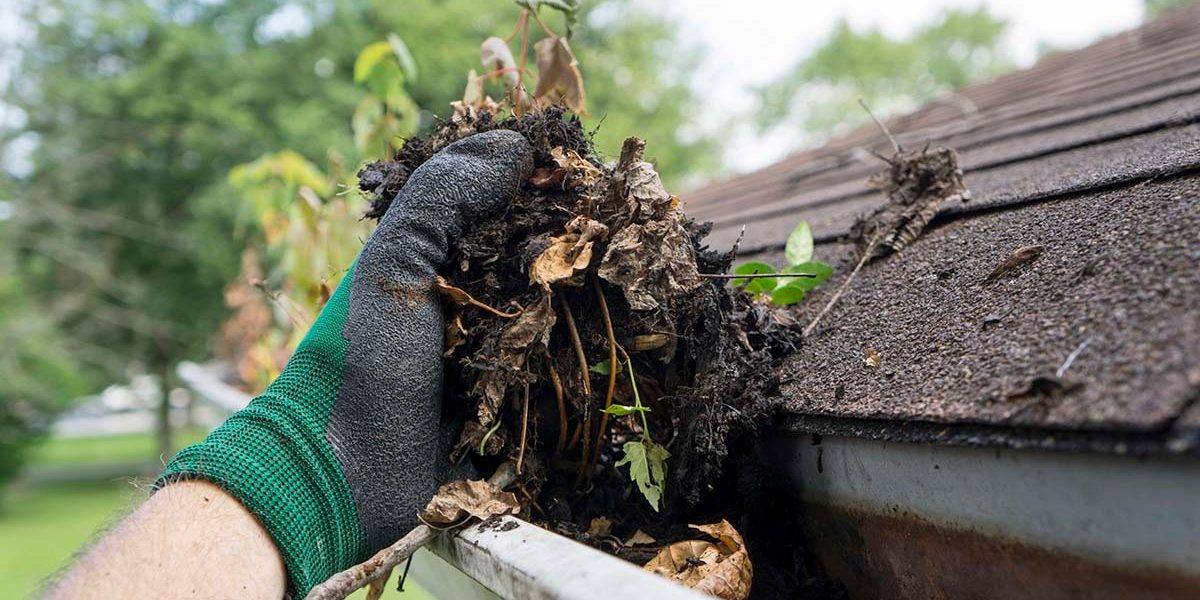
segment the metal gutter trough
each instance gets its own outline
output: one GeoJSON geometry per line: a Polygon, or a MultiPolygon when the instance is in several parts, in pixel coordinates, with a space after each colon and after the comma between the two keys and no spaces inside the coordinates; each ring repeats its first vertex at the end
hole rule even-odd
{"type": "Polygon", "coordinates": [[[831,578],[843,583],[854,598],[1200,598],[1200,462],[1194,457],[1146,457],[872,441],[856,438],[793,433],[772,441],[771,449],[801,507],[794,526],[805,531],[805,539],[831,578]]]}
{"type": "Polygon", "coordinates": [[[649,598],[668,600],[703,600],[709,597],[642,570],[637,566],[513,517],[504,517],[468,527],[455,535],[442,535],[433,542],[429,552],[422,551],[415,555],[411,576],[436,597],[469,600],[503,598],[510,600],[610,600],[616,598],[649,598]]]}

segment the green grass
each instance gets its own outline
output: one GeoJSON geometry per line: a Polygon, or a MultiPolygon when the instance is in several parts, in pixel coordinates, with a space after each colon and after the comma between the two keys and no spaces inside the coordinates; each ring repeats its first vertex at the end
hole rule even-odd
{"type": "MultiPolygon", "coordinates": [[[[73,438],[54,438],[47,440],[32,450],[29,463],[31,467],[52,466],[80,466],[92,464],[146,462],[158,460],[159,454],[155,436],[149,433],[140,433],[101,437],[73,438]]],[[[188,428],[175,432],[174,445],[179,448],[202,440],[208,431],[198,428],[188,428]]]]}
{"type": "Polygon", "coordinates": [[[58,570],[97,531],[109,523],[141,493],[128,483],[116,481],[44,485],[27,488],[17,487],[6,492],[0,510],[0,561],[0,598],[26,598],[37,590],[40,582],[58,570]]]}
{"type": "MultiPolygon", "coordinates": [[[[129,483],[132,477],[35,484],[18,484],[0,492],[0,600],[31,597],[46,579],[68,564],[72,556],[92,538],[144,497],[144,493],[129,483]]],[[[42,468],[81,467],[112,465],[128,465],[159,460],[153,435],[135,434],[99,438],[49,439],[31,453],[29,472],[35,472],[42,468]]],[[[429,600],[433,598],[410,578],[405,593],[396,593],[394,576],[383,598],[391,600],[429,600]]],[[[176,433],[176,445],[180,447],[202,439],[206,432],[194,429],[176,433]]],[[[356,600],[365,598],[364,591],[350,597],[356,600]]]]}

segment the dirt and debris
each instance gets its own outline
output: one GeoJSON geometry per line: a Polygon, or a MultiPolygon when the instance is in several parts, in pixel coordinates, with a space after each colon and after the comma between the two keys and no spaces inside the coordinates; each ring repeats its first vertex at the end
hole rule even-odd
{"type": "MultiPolygon", "coordinates": [[[[518,497],[527,516],[549,528],[643,565],[667,544],[696,537],[685,524],[725,519],[756,531],[769,526],[752,523],[756,506],[746,504],[745,455],[782,406],[776,367],[799,346],[800,330],[784,309],[756,302],[719,280],[701,278],[702,273],[727,273],[734,256],[711,251],[700,242],[709,229],[684,215],[645,156],[644,141],[628,139],[615,165],[598,160],[577,118],[553,107],[497,121],[488,111],[463,111],[428,135],[409,140],[390,161],[371,163],[360,172],[360,188],[372,203],[367,216],[380,218],[414,169],[450,142],[471,134],[500,128],[520,132],[533,144],[535,167],[531,179],[501,215],[467,225],[439,282],[447,321],[445,408],[463,420],[462,436],[449,460],[473,460],[483,473],[508,458],[523,464],[518,497]],[[632,478],[632,448],[646,452],[642,468],[665,479],[660,500],[632,478]]],[[[771,548],[763,546],[755,558],[755,569],[791,586],[763,585],[767,597],[790,596],[805,589],[793,563],[773,565],[771,548]]],[[[745,544],[754,556],[757,542],[749,536],[745,544]]]]}

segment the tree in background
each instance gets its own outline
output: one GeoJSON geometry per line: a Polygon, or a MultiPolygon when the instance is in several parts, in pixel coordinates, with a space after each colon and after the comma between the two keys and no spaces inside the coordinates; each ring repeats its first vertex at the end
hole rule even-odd
{"type": "Polygon", "coordinates": [[[1143,0],[1143,7],[1144,13],[1147,18],[1153,18],[1167,11],[1190,4],[1197,0],[1143,0]]]}
{"type": "MultiPolygon", "coordinates": [[[[478,62],[479,41],[510,26],[519,9],[508,2],[481,3],[471,0],[305,0],[175,0],[171,1],[47,0],[25,4],[33,35],[13,50],[16,71],[2,101],[21,112],[23,122],[3,132],[5,143],[16,140],[30,147],[29,168],[11,175],[12,218],[4,224],[14,253],[11,292],[45,322],[44,329],[63,342],[61,357],[21,338],[22,351],[60,358],[73,377],[99,385],[124,378],[130,362],[167,378],[176,360],[210,356],[214,333],[228,313],[221,292],[238,272],[244,247],[262,245],[266,233],[228,175],[232,168],[285,148],[325,173],[353,173],[360,158],[347,120],[364,95],[351,76],[360,49],[394,31],[406,41],[421,76],[405,86],[415,106],[428,107],[414,121],[424,128],[462,92],[464,71],[478,62]]],[[[651,152],[666,175],[677,177],[713,164],[715,147],[710,140],[685,135],[686,109],[693,99],[683,67],[667,67],[678,52],[671,23],[633,8],[627,0],[616,0],[583,9],[583,27],[573,44],[588,72],[592,128],[604,121],[595,138],[600,149],[615,154],[624,136],[637,133],[652,140],[651,152]]],[[[63,398],[79,392],[65,377],[49,377],[47,396],[63,398]]],[[[0,395],[0,402],[16,405],[19,395],[0,395]]],[[[362,210],[357,196],[344,197],[355,211],[362,210]]]]}
{"type": "Polygon", "coordinates": [[[894,38],[876,29],[856,31],[843,20],[837,24],[828,39],[781,78],[760,89],[759,128],[764,130],[785,125],[797,126],[813,142],[836,132],[864,122],[868,117],[857,103],[860,97],[880,115],[910,111],[939,94],[960,88],[974,81],[991,78],[1013,66],[1000,45],[1008,23],[991,14],[985,6],[972,10],[951,9],[933,23],[919,27],[907,38],[894,38]]]}

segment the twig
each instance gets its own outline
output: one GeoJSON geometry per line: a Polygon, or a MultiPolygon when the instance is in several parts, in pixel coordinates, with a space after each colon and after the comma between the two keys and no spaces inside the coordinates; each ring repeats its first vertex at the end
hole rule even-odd
{"type": "Polygon", "coordinates": [[[770,273],[748,274],[730,274],[708,273],[699,273],[698,275],[703,278],[718,279],[738,279],[777,278],[787,278],[791,277],[800,278],[814,278],[818,275],[810,273],[770,273]]]}
{"type": "MultiPolygon", "coordinates": [[[[314,588],[305,596],[305,600],[343,600],[355,591],[377,579],[410,557],[415,551],[428,543],[442,533],[424,524],[420,524],[396,542],[378,552],[366,561],[335,574],[314,588]]],[[[516,472],[511,462],[506,462],[500,466],[488,481],[503,489],[516,481],[516,472]]]]}
{"type": "Polygon", "coordinates": [[[609,380],[603,410],[601,414],[599,428],[595,444],[590,458],[587,462],[587,471],[590,475],[590,469],[597,461],[602,447],[608,418],[608,409],[612,403],[615,391],[616,377],[618,370],[617,345],[608,306],[602,289],[598,283],[593,282],[593,286],[596,292],[606,330],[609,346],[610,358],[609,380]]]}
{"type": "Polygon", "coordinates": [[[559,435],[554,456],[554,460],[560,460],[566,447],[568,423],[562,381],[555,367],[551,356],[544,346],[541,349],[550,379],[555,392],[559,418],[559,435]]]}
{"type": "Polygon", "coordinates": [[[391,575],[394,568],[390,568],[385,571],[383,575],[369,583],[366,600],[379,600],[386,589],[387,582],[391,575]]]}
{"type": "Polygon", "coordinates": [[[1076,349],[1071,352],[1062,364],[1056,371],[1055,376],[1061,378],[1072,365],[1085,348],[1091,343],[1092,339],[1091,336],[1082,342],[1076,349]]]}
{"type": "Polygon", "coordinates": [[[527,436],[529,413],[529,404],[530,400],[529,393],[529,384],[527,381],[524,386],[522,424],[520,438],[520,443],[516,468],[518,474],[522,473],[522,468],[527,442],[527,436]]]}
{"type": "MultiPolygon", "coordinates": [[[[485,303],[476,299],[466,291],[451,284],[445,279],[439,276],[436,278],[436,288],[439,293],[446,296],[452,300],[459,303],[466,303],[475,306],[502,318],[514,318],[519,316],[524,312],[523,308],[517,312],[509,313],[504,312],[492,307],[485,303]]],[[[399,290],[392,290],[394,296],[400,297],[399,290]]]]}
{"type": "Polygon", "coordinates": [[[901,147],[885,124],[877,118],[862,98],[858,98],[858,102],[862,108],[866,111],[871,118],[886,136],[891,143],[894,151],[897,155],[902,151],[901,147]]]}
{"type": "Polygon", "coordinates": [[[565,298],[560,298],[560,303],[566,322],[568,330],[579,364],[582,382],[586,396],[590,398],[591,392],[590,381],[588,375],[588,365],[587,360],[575,322],[572,312],[565,298]]]}
{"type": "Polygon", "coordinates": [[[875,248],[880,238],[880,234],[877,233],[865,250],[857,265],[837,290],[817,316],[806,326],[803,332],[803,337],[808,337],[812,332],[820,321],[832,308],[840,299],[850,284],[854,279],[861,269],[873,254],[875,248]]]}

